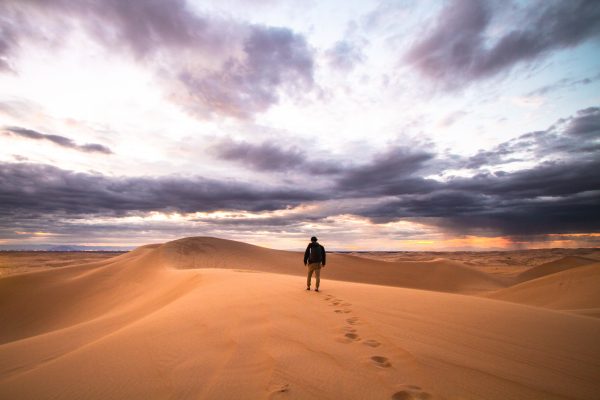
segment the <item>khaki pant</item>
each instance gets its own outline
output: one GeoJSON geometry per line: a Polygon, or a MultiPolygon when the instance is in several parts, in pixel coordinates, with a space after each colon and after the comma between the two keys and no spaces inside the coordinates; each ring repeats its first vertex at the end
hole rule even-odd
{"type": "Polygon", "coordinates": [[[322,264],[323,263],[320,262],[316,263],[309,263],[308,265],[307,286],[309,289],[311,285],[311,279],[314,271],[315,277],[316,289],[318,289],[320,284],[320,273],[322,265],[322,264]]]}

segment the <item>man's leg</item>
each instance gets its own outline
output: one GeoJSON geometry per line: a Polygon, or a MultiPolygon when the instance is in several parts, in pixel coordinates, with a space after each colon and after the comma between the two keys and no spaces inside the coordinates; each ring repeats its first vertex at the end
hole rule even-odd
{"type": "Polygon", "coordinates": [[[311,285],[311,280],[313,272],[313,269],[309,263],[308,267],[307,284],[307,289],[309,289],[311,285]]]}
{"type": "Polygon", "coordinates": [[[319,264],[319,267],[315,269],[316,287],[317,291],[319,289],[320,281],[320,273],[321,269],[319,264]]]}

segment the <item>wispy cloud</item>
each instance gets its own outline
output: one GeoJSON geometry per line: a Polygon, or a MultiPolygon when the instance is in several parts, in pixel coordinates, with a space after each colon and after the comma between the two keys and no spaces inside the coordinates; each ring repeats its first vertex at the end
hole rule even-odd
{"type": "Polygon", "coordinates": [[[543,86],[526,94],[525,96],[528,97],[542,96],[555,91],[566,88],[573,88],[584,85],[587,85],[599,80],[600,78],[600,73],[589,77],[578,79],[563,78],[556,82],[552,84],[543,86]]]}
{"type": "Polygon", "coordinates": [[[6,134],[35,140],[43,140],[48,141],[60,146],[84,152],[92,153],[94,152],[106,154],[112,154],[112,151],[107,147],[103,145],[94,143],[79,145],[75,143],[72,139],[63,136],[51,134],[45,134],[34,130],[17,127],[4,127],[2,131],[6,134]]]}
{"type": "Polygon", "coordinates": [[[335,43],[334,46],[329,49],[325,52],[326,57],[330,65],[335,68],[344,71],[351,71],[359,64],[365,61],[366,57],[362,49],[361,44],[347,40],[342,40],[335,43]]]}

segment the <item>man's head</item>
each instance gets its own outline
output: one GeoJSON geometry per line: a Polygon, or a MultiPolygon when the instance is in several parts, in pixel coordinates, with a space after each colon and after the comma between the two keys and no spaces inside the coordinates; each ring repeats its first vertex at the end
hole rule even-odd
{"type": "Polygon", "coordinates": [[[310,238],[311,242],[315,243],[313,242],[317,242],[318,238],[317,240],[317,237],[313,236],[312,238],[311,236],[311,240],[310,238]]]}

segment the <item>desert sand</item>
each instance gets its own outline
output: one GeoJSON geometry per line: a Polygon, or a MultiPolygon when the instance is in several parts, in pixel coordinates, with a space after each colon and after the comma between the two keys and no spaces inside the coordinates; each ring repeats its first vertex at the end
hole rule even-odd
{"type": "Polygon", "coordinates": [[[596,254],[568,255],[528,265],[520,262],[513,270],[486,268],[484,259],[473,263],[436,256],[415,260],[385,260],[342,254],[329,254],[327,267],[322,271],[322,292],[304,291],[305,270],[301,253],[273,250],[221,239],[198,237],[142,247],[117,257],[87,259],[61,267],[7,274],[0,279],[0,399],[519,399],[599,399],[600,387],[600,282],[600,263],[596,254]]]}

